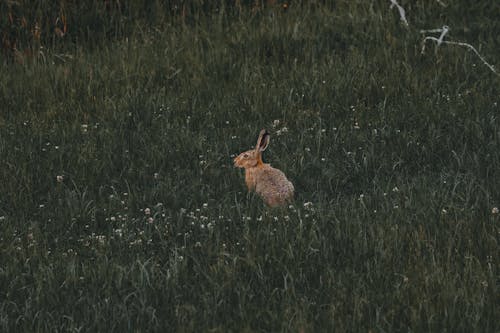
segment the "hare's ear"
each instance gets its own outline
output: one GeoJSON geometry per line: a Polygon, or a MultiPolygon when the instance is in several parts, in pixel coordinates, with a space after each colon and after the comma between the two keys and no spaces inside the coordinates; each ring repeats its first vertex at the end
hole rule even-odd
{"type": "Polygon", "coordinates": [[[259,136],[255,150],[260,152],[265,150],[269,144],[270,139],[270,135],[268,131],[266,129],[262,129],[259,135],[259,136]]]}

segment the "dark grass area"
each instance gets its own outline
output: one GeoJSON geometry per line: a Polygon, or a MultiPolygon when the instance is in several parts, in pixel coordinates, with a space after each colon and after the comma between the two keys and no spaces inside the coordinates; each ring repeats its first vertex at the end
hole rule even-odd
{"type": "Polygon", "coordinates": [[[498,332],[498,253],[500,185],[499,79],[472,52],[445,44],[436,50],[430,43],[422,56],[420,30],[450,25],[450,39],[472,43],[491,64],[499,64],[499,6],[492,0],[472,5],[460,0],[443,7],[436,1],[405,3],[410,27],[404,29],[395,9],[389,11],[389,2],[338,1],[326,4],[292,2],[286,11],[281,7],[211,7],[204,11],[194,3],[182,21],[176,12],[155,13],[156,26],[138,19],[98,41],[73,39],[46,47],[42,56],[20,64],[6,58],[0,69],[0,326],[2,331],[231,331],[498,332]],[[264,127],[271,131],[271,143],[263,159],[284,171],[296,186],[296,200],[290,208],[275,210],[265,208],[258,197],[247,194],[241,170],[232,167],[232,156],[254,145],[259,130],[264,127]]]}

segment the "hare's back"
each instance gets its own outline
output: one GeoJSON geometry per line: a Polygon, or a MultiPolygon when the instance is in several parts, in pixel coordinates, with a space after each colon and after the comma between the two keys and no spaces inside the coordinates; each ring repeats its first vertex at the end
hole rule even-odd
{"type": "Polygon", "coordinates": [[[283,172],[268,165],[261,169],[257,177],[256,192],[263,197],[263,198],[270,206],[281,205],[289,201],[293,198],[294,190],[293,184],[288,180],[283,172]]]}

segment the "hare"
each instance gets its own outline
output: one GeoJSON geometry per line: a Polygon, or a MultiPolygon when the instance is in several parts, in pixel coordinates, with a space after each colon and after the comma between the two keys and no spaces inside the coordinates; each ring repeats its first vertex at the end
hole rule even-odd
{"type": "Polygon", "coordinates": [[[259,135],[255,148],[240,154],[234,159],[234,167],[245,168],[245,181],[249,191],[255,191],[263,200],[268,206],[273,207],[283,206],[290,202],[293,198],[294,192],[294,186],[286,177],[282,171],[272,167],[262,161],[262,152],[269,146],[270,136],[266,129],[262,129],[259,135]]]}

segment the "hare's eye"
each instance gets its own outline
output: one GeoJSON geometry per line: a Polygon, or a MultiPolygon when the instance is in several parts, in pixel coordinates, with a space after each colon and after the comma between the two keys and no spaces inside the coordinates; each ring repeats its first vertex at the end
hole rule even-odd
{"type": "Polygon", "coordinates": [[[249,156],[246,152],[243,156],[244,158],[248,158],[249,156]]]}

